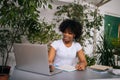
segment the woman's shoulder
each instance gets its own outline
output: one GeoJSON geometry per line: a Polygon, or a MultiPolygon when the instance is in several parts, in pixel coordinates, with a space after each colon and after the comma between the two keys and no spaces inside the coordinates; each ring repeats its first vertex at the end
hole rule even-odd
{"type": "Polygon", "coordinates": [[[74,42],[74,46],[78,47],[82,47],[80,43],[78,42],[74,42]]]}
{"type": "Polygon", "coordinates": [[[74,46],[77,50],[77,51],[82,49],[82,47],[80,43],[78,42],[74,42],[74,46]]]}
{"type": "Polygon", "coordinates": [[[53,47],[56,49],[60,46],[62,41],[60,40],[56,40],[52,42],[51,45],[53,47]]]}
{"type": "Polygon", "coordinates": [[[56,40],[51,43],[53,44],[61,44],[62,42],[61,38],[60,40],[56,40]]]}

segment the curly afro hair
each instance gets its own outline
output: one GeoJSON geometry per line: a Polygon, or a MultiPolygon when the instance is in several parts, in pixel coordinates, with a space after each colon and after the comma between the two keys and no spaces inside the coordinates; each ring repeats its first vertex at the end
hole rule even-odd
{"type": "Polygon", "coordinates": [[[81,37],[82,33],[82,26],[78,21],[69,19],[64,20],[61,24],[60,23],[59,29],[62,33],[67,29],[69,28],[71,31],[71,32],[75,34],[75,39],[76,41],[81,37]]]}

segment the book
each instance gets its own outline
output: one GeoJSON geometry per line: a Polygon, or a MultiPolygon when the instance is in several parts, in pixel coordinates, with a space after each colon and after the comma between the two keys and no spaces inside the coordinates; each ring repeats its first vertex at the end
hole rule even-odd
{"type": "Polygon", "coordinates": [[[93,65],[89,67],[92,69],[103,71],[107,70],[111,68],[110,66],[98,65],[93,65]]]}
{"type": "Polygon", "coordinates": [[[112,69],[110,72],[116,75],[120,75],[120,69],[112,69]]]}

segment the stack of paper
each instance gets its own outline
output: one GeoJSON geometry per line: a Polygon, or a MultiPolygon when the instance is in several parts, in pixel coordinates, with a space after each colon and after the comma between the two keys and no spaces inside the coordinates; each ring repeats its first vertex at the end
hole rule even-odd
{"type": "Polygon", "coordinates": [[[110,69],[112,67],[108,66],[98,65],[94,65],[89,67],[92,69],[99,70],[101,70],[102,71],[110,69]]]}
{"type": "Polygon", "coordinates": [[[112,73],[116,75],[120,75],[120,69],[114,69],[113,68],[112,73]]]}

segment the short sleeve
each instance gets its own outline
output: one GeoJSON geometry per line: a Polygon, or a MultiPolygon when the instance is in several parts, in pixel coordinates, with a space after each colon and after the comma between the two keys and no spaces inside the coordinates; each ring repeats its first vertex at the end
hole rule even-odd
{"type": "Polygon", "coordinates": [[[78,43],[75,44],[77,52],[81,50],[82,48],[82,46],[78,43]]]}
{"type": "Polygon", "coordinates": [[[56,50],[58,48],[59,42],[57,41],[53,41],[51,44],[52,47],[56,50]]]}

